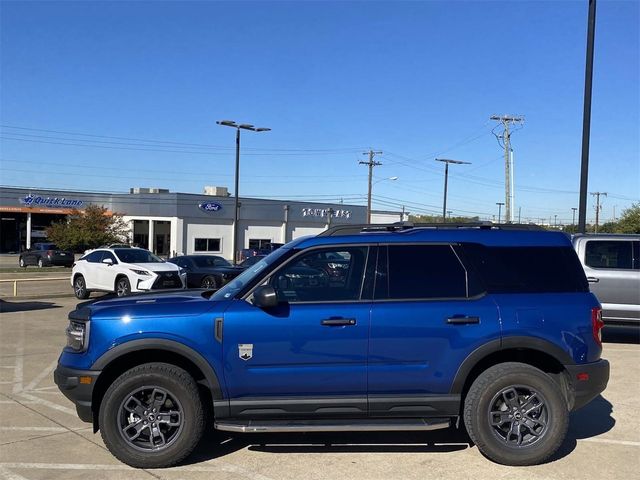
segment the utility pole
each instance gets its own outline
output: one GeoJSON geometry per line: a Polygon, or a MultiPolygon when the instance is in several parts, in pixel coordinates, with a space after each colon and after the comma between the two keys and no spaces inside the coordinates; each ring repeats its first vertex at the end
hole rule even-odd
{"type": "Polygon", "coordinates": [[[554,214],[554,227],[557,228],[557,214],[554,214]]]}
{"type": "Polygon", "coordinates": [[[359,164],[368,165],[368,191],[367,214],[367,224],[371,224],[371,209],[372,193],[372,189],[373,167],[382,165],[382,163],[374,160],[374,157],[383,153],[382,151],[375,151],[371,150],[367,152],[363,152],[363,155],[368,155],[369,158],[368,161],[360,161],[359,164]]]}
{"type": "Polygon", "coordinates": [[[594,232],[596,233],[598,232],[599,220],[599,214],[602,208],[602,207],[600,203],[600,196],[607,196],[607,192],[592,192],[589,194],[596,197],[596,204],[595,208],[596,212],[595,221],[595,227],[594,232]]]}
{"type": "Polygon", "coordinates": [[[588,20],[587,29],[587,39],[584,94],[583,111],[583,122],[582,143],[580,183],[578,233],[586,233],[586,220],[588,179],[589,151],[591,114],[592,87],[595,31],[596,11],[596,0],[589,0],[588,20]]]}
{"type": "Polygon", "coordinates": [[[576,207],[572,207],[573,215],[572,222],[572,226],[576,225],[575,224],[575,217],[577,209],[576,207]]]}
{"type": "Polygon", "coordinates": [[[505,205],[505,203],[503,202],[496,202],[496,206],[497,204],[499,208],[498,219],[498,224],[502,223],[501,222],[501,210],[503,205],[505,205]]]}
{"type": "Polygon", "coordinates": [[[518,207],[518,224],[522,223],[521,222],[521,207],[522,206],[518,207]]]}
{"type": "Polygon", "coordinates": [[[511,138],[510,125],[515,124],[521,125],[524,121],[524,116],[502,115],[494,115],[489,118],[492,120],[499,121],[502,125],[504,130],[501,136],[494,134],[498,140],[499,144],[504,147],[505,167],[505,223],[512,223],[512,204],[514,199],[513,180],[513,151],[511,147],[510,136],[511,138]],[[502,138],[502,144],[499,143],[502,138]]]}
{"type": "Polygon", "coordinates": [[[447,222],[446,221],[446,214],[448,182],[448,174],[449,164],[456,164],[460,165],[465,164],[471,164],[471,162],[462,161],[458,160],[446,159],[440,159],[436,158],[435,161],[437,161],[445,163],[444,189],[443,204],[443,214],[442,212],[443,223],[447,222]]]}

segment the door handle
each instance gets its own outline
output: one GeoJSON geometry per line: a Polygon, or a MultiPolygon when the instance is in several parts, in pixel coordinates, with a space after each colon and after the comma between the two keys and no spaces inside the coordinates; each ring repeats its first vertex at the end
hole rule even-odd
{"type": "Polygon", "coordinates": [[[587,277],[588,282],[591,283],[597,283],[601,280],[599,278],[595,277],[587,277]]]}
{"type": "Polygon", "coordinates": [[[447,324],[479,324],[481,319],[477,316],[453,316],[446,319],[447,324]]]}
{"type": "Polygon", "coordinates": [[[326,326],[351,326],[356,325],[356,319],[352,318],[329,318],[321,320],[321,325],[326,326]]]}

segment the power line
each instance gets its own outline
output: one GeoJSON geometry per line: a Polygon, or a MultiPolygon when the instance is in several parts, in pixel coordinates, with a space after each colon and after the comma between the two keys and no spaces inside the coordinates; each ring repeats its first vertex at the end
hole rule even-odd
{"type": "MultiPolygon", "coordinates": [[[[0,127],[5,128],[29,131],[53,133],[68,135],[121,140],[127,140],[137,142],[142,142],[182,146],[209,148],[232,151],[234,147],[206,144],[179,142],[149,139],[145,139],[129,137],[125,137],[102,135],[56,130],[32,128],[8,125],[0,125],[0,127]]],[[[351,147],[327,149],[307,149],[273,148],[252,148],[246,147],[242,150],[268,151],[281,152],[351,152],[360,151],[361,147],[351,147]]],[[[8,133],[11,135],[17,135],[17,133],[8,133]]]]}

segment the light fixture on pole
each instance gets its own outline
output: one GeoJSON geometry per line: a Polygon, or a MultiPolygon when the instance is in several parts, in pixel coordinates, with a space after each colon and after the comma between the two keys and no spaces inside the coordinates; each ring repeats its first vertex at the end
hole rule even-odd
{"type": "Polygon", "coordinates": [[[447,200],[448,178],[448,172],[449,164],[471,164],[471,162],[462,161],[458,160],[446,159],[440,159],[436,158],[435,161],[437,161],[445,163],[444,191],[443,207],[442,214],[443,223],[447,222],[446,221],[446,214],[447,210],[446,208],[447,200]]]}
{"type": "Polygon", "coordinates": [[[386,178],[383,178],[371,183],[368,191],[368,195],[367,218],[367,223],[370,224],[371,222],[371,211],[372,193],[372,187],[378,183],[385,181],[396,181],[400,177],[394,176],[386,178]]]}
{"type": "Polygon", "coordinates": [[[238,124],[234,121],[228,120],[215,121],[218,125],[236,128],[236,147],[235,170],[235,181],[234,204],[234,221],[233,244],[233,264],[237,265],[237,250],[238,228],[239,204],[239,172],[240,150],[240,129],[258,132],[270,131],[270,128],[258,128],[250,124],[238,124]]]}

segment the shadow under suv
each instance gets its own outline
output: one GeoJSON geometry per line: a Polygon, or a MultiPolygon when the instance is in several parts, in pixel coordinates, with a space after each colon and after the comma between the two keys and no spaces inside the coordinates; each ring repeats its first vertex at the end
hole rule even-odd
{"type": "Polygon", "coordinates": [[[335,227],[318,236],[296,239],[258,262],[216,292],[185,291],[85,303],[69,314],[68,343],[60,356],[54,379],[63,393],[75,403],[79,417],[100,430],[106,446],[121,461],[140,468],[170,467],[185,458],[199,442],[205,426],[205,411],[212,411],[216,429],[233,432],[367,431],[378,430],[432,430],[453,426],[466,429],[475,445],[488,459],[511,466],[543,463],[559,448],[567,432],[570,412],[585,405],[606,388],[610,364],[601,358],[601,310],[567,236],[561,233],[518,229],[512,226],[427,226],[396,225],[335,227]],[[340,274],[325,282],[298,275],[319,257],[340,259],[340,274]]]}

